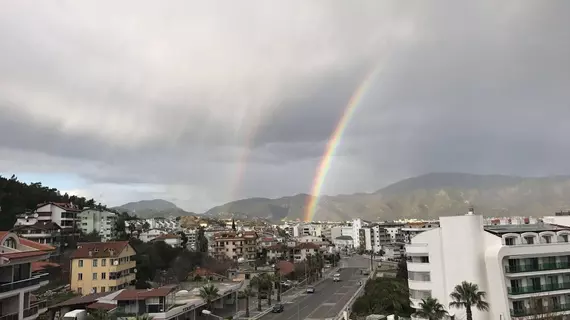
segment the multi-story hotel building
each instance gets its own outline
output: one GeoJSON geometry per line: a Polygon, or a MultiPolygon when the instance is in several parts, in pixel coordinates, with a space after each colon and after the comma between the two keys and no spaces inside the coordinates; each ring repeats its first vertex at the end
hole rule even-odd
{"type": "Polygon", "coordinates": [[[214,235],[213,237],[214,247],[213,256],[220,259],[227,258],[235,260],[242,258],[246,260],[255,260],[256,258],[257,247],[256,243],[258,237],[256,232],[250,231],[246,231],[242,232],[221,232],[214,235]]]}
{"type": "MultiPolygon", "coordinates": [[[[545,223],[529,224],[484,226],[484,219],[470,210],[469,214],[461,216],[440,217],[440,228],[432,228],[414,236],[406,247],[410,295],[412,306],[417,309],[422,299],[429,297],[437,298],[445,307],[451,302],[449,296],[455,286],[465,281],[477,284],[481,290],[486,292],[490,308],[488,312],[482,312],[473,308],[473,319],[500,319],[504,320],[551,315],[570,314],[570,227],[545,223]]],[[[465,318],[465,309],[449,309],[449,313],[457,318],[465,318]]]]}
{"type": "Polygon", "coordinates": [[[128,241],[113,242],[79,243],[77,250],[71,255],[71,289],[76,292],[83,295],[113,291],[125,288],[135,280],[135,272],[136,262],[134,258],[136,254],[135,250],[129,245],[128,241]]]}
{"type": "Polygon", "coordinates": [[[80,212],[78,216],[81,222],[81,229],[85,235],[94,232],[96,232],[101,237],[101,241],[105,242],[111,240],[113,236],[113,231],[115,222],[117,217],[115,213],[104,210],[93,209],[89,208],[91,209],[86,209],[80,212]]]}
{"type": "Polygon", "coordinates": [[[47,310],[47,305],[45,301],[38,301],[31,292],[36,290],[48,283],[47,274],[33,274],[31,264],[34,262],[47,259],[54,248],[50,246],[41,244],[19,237],[14,233],[0,230],[0,319],[5,320],[31,320],[36,319],[39,315],[47,310]]]}

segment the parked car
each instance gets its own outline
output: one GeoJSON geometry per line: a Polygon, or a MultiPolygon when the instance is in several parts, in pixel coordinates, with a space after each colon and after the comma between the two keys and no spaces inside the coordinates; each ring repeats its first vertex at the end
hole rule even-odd
{"type": "Polygon", "coordinates": [[[313,287],[307,287],[306,289],[306,293],[313,293],[315,292],[315,288],[313,287]]]}
{"type": "Polygon", "coordinates": [[[339,282],[340,280],[340,273],[337,273],[333,275],[333,281],[335,282],[339,282]]]}
{"type": "Polygon", "coordinates": [[[279,313],[284,311],[284,306],[281,304],[275,304],[272,309],[272,312],[275,313],[279,313]]]}

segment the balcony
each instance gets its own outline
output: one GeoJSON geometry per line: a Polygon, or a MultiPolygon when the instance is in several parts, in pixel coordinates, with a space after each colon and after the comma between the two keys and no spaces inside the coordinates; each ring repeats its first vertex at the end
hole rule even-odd
{"type": "Polygon", "coordinates": [[[540,314],[549,314],[559,312],[570,311],[570,304],[560,304],[556,305],[551,308],[545,308],[545,310],[541,311],[537,309],[510,309],[510,313],[512,317],[522,317],[540,314]]]}
{"type": "Polygon", "coordinates": [[[19,319],[19,315],[17,311],[16,313],[7,314],[7,315],[0,316],[0,320],[17,320],[19,319]]]}
{"type": "Polygon", "coordinates": [[[47,301],[39,301],[34,304],[29,308],[23,310],[23,317],[26,318],[33,316],[38,314],[39,310],[48,308],[47,307],[47,301]]]}
{"type": "Polygon", "coordinates": [[[561,290],[570,290],[570,282],[562,282],[564,283],[543,284],[545,285],[514,287],[508,288],[508,293],[511,295],[529,294],[536,293],[561,290]]]}
{"type": "Polygon", "coordinates": [[[49,274],[45,273],[43,274],[35,275],[30,278],[23,280],[2,284],[0,286],[0,292],[7,292],[37,285],[44,281],[48,281],[47,278],[49,274]]]}
{"type": "Polygon", "coordinates": [[[559,262],[557,263],[531,264],[523,264],[517,265],[505,266],[505,273],[516,273],[527,272],[544,271],[555,270],[566,269],[570,269],[570,262],[559,262]]]}

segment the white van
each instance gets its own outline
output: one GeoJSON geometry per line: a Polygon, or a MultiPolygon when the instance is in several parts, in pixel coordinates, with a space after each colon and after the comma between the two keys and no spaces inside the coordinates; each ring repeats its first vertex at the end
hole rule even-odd
{"type": "Polygon", "coordinates": [[[86,320],[87,318],[87,314],[86,310],[78,309],[71,311],[66,313],[63,318],[63,320],[86,320]]]}
{"type": "Polygon", "coordinates": [[[340,273],[337,273],[333,275],[333,281],[335,282],[339,282],[340,280],[340,273]]]}

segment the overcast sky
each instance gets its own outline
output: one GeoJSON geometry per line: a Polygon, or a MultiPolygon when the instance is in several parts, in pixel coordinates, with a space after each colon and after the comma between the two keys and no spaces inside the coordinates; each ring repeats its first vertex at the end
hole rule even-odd
{"type": "Polygon", "coordinates": [[[161,198],[174,202],[185,209],[200,212],[218,204],[244,197],[277,197],[309,191],[322,153],[350,97],[372,70],[379,70],[361,100],[339,145],[323,190],[327,194],[373,191],[400,179],[435,171],[532,175],[570,174],[570,33],[570,1],[335,1],[329,0],[241,1],[31,1],[7,0],[0,11],[0,172],[5,175],[14,173],[26,181],[40,181],[69,192],[95,198],[112,205],[144,199],[161,198]]]}

